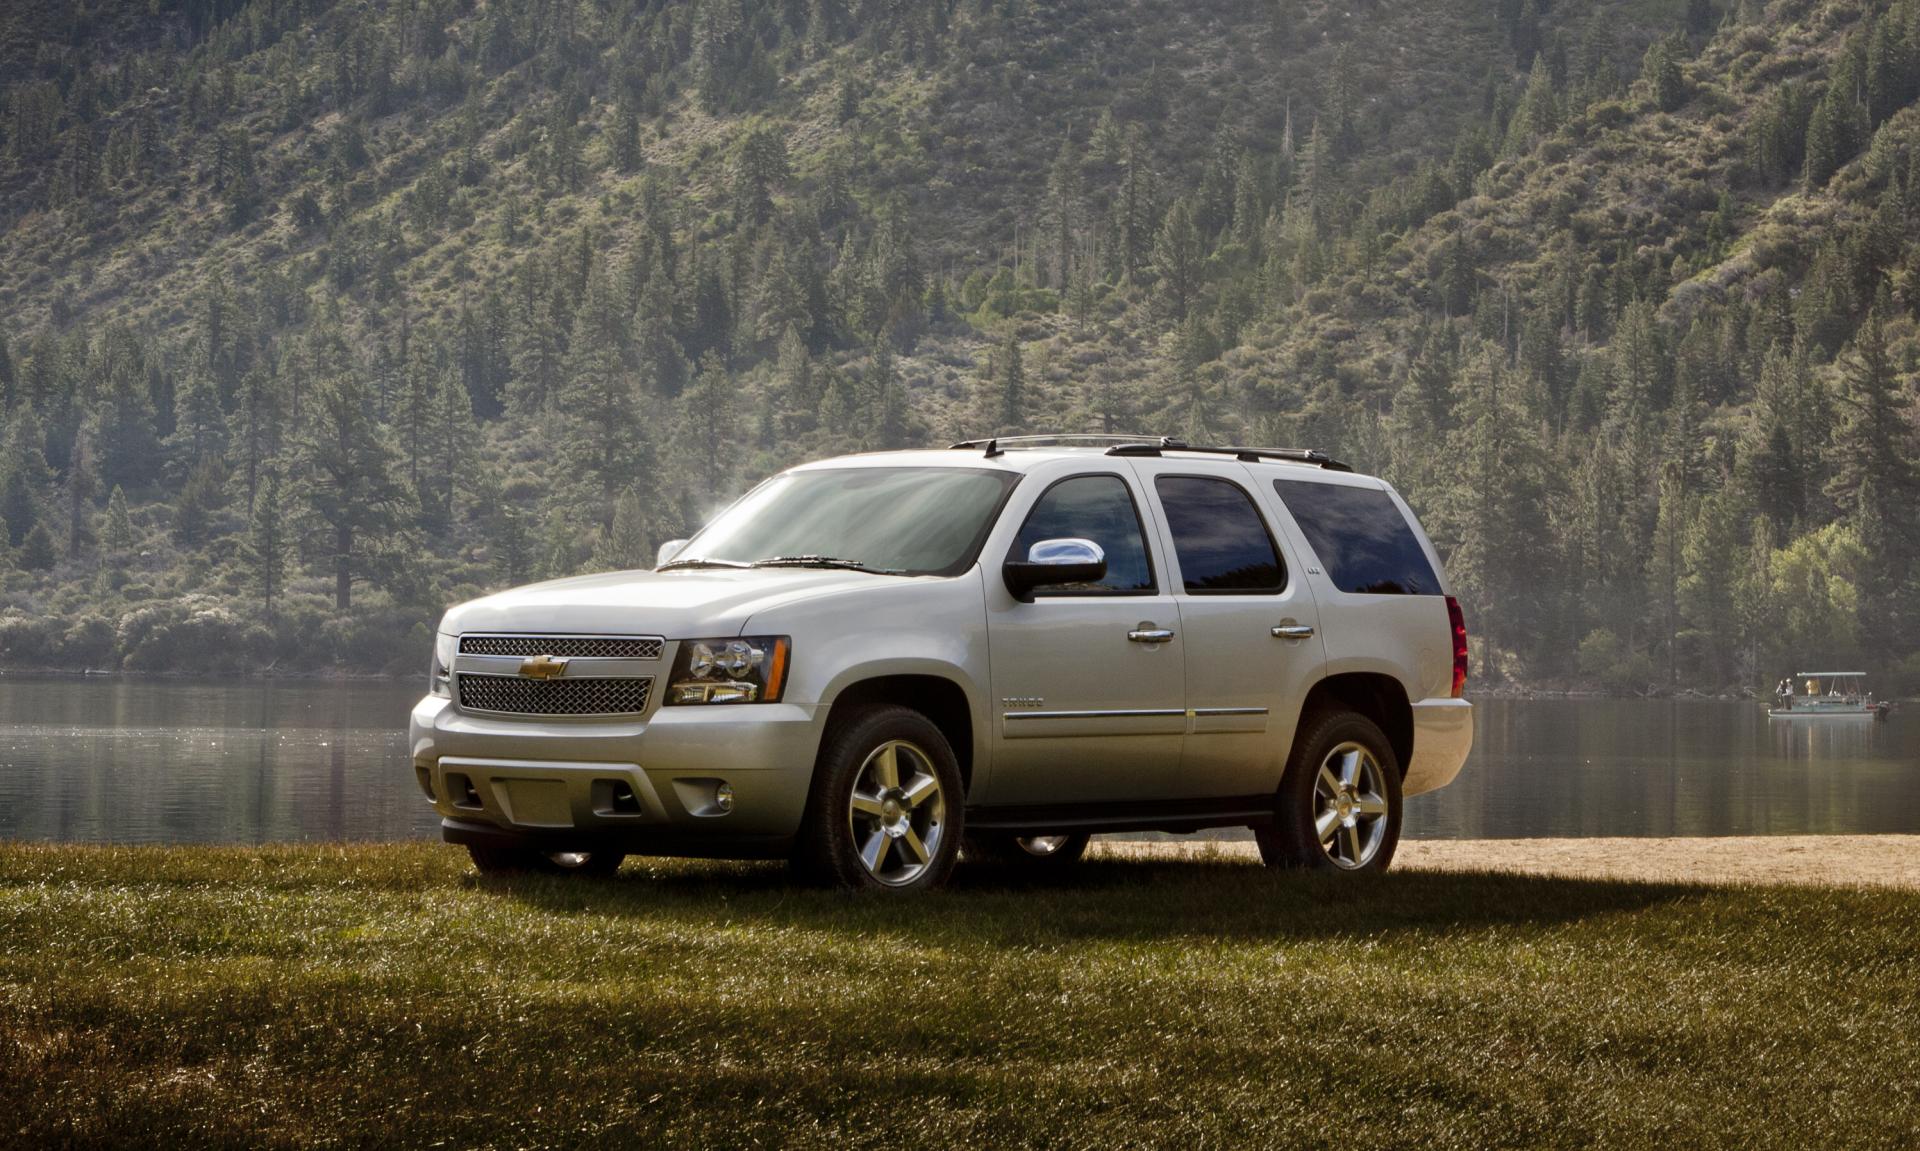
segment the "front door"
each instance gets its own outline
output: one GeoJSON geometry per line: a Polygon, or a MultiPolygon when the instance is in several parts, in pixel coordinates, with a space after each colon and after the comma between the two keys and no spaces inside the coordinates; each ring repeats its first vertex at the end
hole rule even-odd
{"type": "Polygon", "coordinates": [[[1277,788],[1292,743],[1301,703],[1322,674],[1325,661],[1316,605],[1306,581],[1292,570],[1282,537],[1266,520],[1248,487],[1253,478],[1218,472],[1195,474],[1179,460],[1141,459],[1135,463],[1152,496],[1171,568],[1167,582],[1175,587],[1185,651],[1189,727],[1180,774],[1186,793],[1195,797],[1267,795],[1277,788]]]}
{"type": "Polygon", "coordinates": [[[1186,643],[1162,564],[1157,563],[1131,468],[1071,475],[1048,486],[1033,504],[1008,555],[986,557],[988,619],[995,728],[994,763],[986,801],[996,807],[1150,799],[1180,796],[1179,767],[1186,721],[1184,688],[1186,643]],[[1095,584],[1036,589],[1032,603],[1018,602],[999,583],[999,564],[1010,556],[1025,558],[1034,542],[1062,538],[1090,539],[1106,552],[1107,576],[1095,584]]]}

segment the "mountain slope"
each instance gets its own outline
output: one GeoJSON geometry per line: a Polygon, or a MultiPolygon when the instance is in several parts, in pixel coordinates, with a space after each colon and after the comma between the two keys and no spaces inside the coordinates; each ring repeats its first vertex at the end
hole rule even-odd
{"type": "Polygon", "coordinates": [[[200,657],[211,635],[237,664],[407,666],[438,603],[504,581],[643,559],[758,474],[806,456],[1016,429],[1098,427],[1312,443],[1389,474],[1425,513],[1476,616],[1485,672],[1525,680],[1732,684],[1793,649],[1898,662],[1914,639],[1897,591],[1910,579],[1913,325],[1913,129],[1920,27],[1913,2],[1621,0],[1585,5],[1444,0],[1431,4],[702,0],[698,3],[232,0],[84,6],[29,0],[0,12],[0,335],[8,610],[0,658],[158,666],[200,657]],[[1820,601],[1785,631],[1766,622],[1800,597],[1820,601]],[[1498,561],[1519,550],[1537,557],[1525,580],[1498,561]]]}

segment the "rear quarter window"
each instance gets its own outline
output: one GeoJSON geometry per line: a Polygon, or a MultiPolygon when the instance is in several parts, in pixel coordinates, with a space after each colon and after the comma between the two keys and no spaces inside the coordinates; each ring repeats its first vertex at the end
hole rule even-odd
{"type": "Polygon", "coordinates": [[[1424,595],[1441,595],[1441,585],[1412,526],[1386,491],[1374,488],[1280,479],[1274,481],[1274,490],[1300,527],[1329,578],[1342,591],[1354,593],[1424,595]]]}

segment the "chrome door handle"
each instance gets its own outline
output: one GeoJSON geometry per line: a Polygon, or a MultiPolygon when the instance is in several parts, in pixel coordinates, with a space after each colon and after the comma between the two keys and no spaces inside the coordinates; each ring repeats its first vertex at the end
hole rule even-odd
{"type": "Polygon", "coordinates": [[[1315,628],[1311,625],[1287,624],[1272,627],[1270,631],[1272,636],[1283,639],[1294,640],[1311,638],[1315,633],[1315,628]]]}
{"type": "Polygon", "coordinates": [[[1143,625],[1128,632],[1128,639],[1133,642],[1151,644],[1162,644],[1172,641],[1176,635],[1172,629],[1158,628],[1147,625],[1143,625]]]}

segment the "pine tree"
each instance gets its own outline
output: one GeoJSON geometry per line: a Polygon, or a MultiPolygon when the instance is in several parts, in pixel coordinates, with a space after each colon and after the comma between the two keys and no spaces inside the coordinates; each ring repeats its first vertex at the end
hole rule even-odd
{"type": "Polygon", "coordinates": [[[112,490],[108,500],[105,525],[102,536],[102,545],[110,553],[121,555],[131,551],[135,544],[136,539],[126,498],[122,489],[117,484],[112,490]]]}
{"type": "Polygon", "coordinates": [[[998,404],[997,418],[1001,430],[1018,431],[1024,427],[1027,403],[1026,384],[1020,344],[1016,334],[1009,332],[1002,344],[997,357],[997,373],[995,379],[998,404]]]}
{"type": "Polygon", "coordinates": [[[1531,444],[1520,435],[1503,356],[1497,348],[1482,347],[1473,353],[1460,379],[1461,394],[1455,409],[1460,423],[1447,454],[1455,470],[1441,521],[1444,533],[1457,540],[1448,565],[1473,618],[1484,620],[1479,626],[1481,675],[1494,678],[1502,646],[1523,635],[1541,616],[1538,599],[1544,581],[1538,563],[1523,572],[1509,561],[1532,541],[1543,539],[1542,500],[1531,444]]]}
{"type": "Polygon", "coordinates": [[[1678,590],[1680,612],[1696,635],[1702,683],[1712,688],[1736,682],[1740,639],[1740,621],[1736,593],[1745,542],[1743,535],[1745,520],[1739,500],[1727,492],[1709,492],[1697,502],[1683,547],[1684,574],[1678,590]]]}
{"type": "Polygon", "coordinates": [[[1051,248],[1048,276],[1041,281],[1041,286],[1067,284],[1072,261],[1074,228],[1079,217],[1084,189],[1081,177],[1081,160],[1070,136],[1065,136],[1049,171],[1047,185],[1047,207],[1051,248]]]}
{"type": "Polygon", "coordinates": [[[1813,191],[1823,187],[1838,167],[1842,157],[1842,145],[1839,139],[1839,104],[1832,90],[1818,102],[1808,122],[1804,151],[1804,168],[1803,179],[1806,190],[1813,191]]]}
{"type": "Polygon", "coordinates": [[[891,341],[884,337],[875,340],[871,346],[866,383],[867,401],[867,426],[872,429],[876,445],[884,450],[905,447],[905,401],[895,367],[891,341]]]}
{"type": "Polygon", "coordinates": [[[526,583],[531,578],[533,566],[532,547],[525,525],[525,515],[518,507],[493,505],[496,509],[491,517],[490,550],[494,571],[501,582],[510,586],[526,583]]]}
{"type": "Polygon", "coordinates": [[[6,433],[4,452],[0,454],[0,520],[5,520],[7,545],[18,547],[40,520],[51,494],[52,474],[45,457],[45,438],[32,404],[22,404],[15,412],[6,433]]]}
{"type": "MultiPolygon", "coordinates": [[[[1907,414],[1914,401],[1900,385],[1889,351],[1881,318],[1876,312],[1863,324],[1849,353],[1843,356],[1845,387],[1841,394],[1842,416],[1834,437],[1832,455],[1834,470],[1825,490],[1839,507],[1857,506],[1861,487],[1871,484],[1883,508],[1904,510],[1910,518],[1920,493],[1920,478],[1913,463],[1920,455],[1913,425],[1907,414]]],[[[1908,542],[1904,524],[1890,530],[1901,546],[1908,542]]]]}
{"type": "Polygon", "coordinates": [[[701,361],[699,371],[682,399],[683,425],[686,430],[686,444],[699,468],[701,487],[727,491],[731,481],[733,462],[728,447],[735,438],[735,386],[719,353],[710,353],[701,361]]]}
{"type": "Polygon", "coordinates": [[[1685,572],[1684,548],[1687,528],[1693,517],[1692,501],[1681,468],[1668,467],[1662,477],[1658,493],[1658,508],[1648,568],[1648,599],[1664,666],[1666,682],[1669,687],[1678,682],[1679,640],[1682,625],[1680,591],[1685,572]]]}
{"type": "Polygon", "coordinates": [[[1108,246],[1114,279],[1132,280],[1147,264],[1153,244],[1156,190],[1150,155],[1138,129],[1128,132],[1122,160],[1122,179],[1113,201],[1112,228],[1116,241],[1108,246]]]}
{"type": "Polygon", "coordinates": [[[208,541],[213,516],[224,507],[225,501],[223,468],[214,457],[202,457],[193,467],[174,502],[174,535],[183,548],[199,547],[208,541]]]}
{"type": "Polygon", "coordinates": [[[77,429],[70,450],[64,485],[68,516],[67,551],[68,556],[78,556],[86,545],[91,527],[91,509],[98,490],[99,479],[92,446],[95,436],[94,426],[89,422],[77,429]]]}
{"type": "Polygon", "coordinates": [[[1608,402],[1608,423],[1617,435],[1633,439],[1642,438],[1647,427],[1662,404],[1665,380],[1664,356],[1652,305],[1637,299],[1625,311],[1612,341],[1613,382],[1608,402]]]}
{"type": "Polygon", "coordinates": [[[203,461],[224,458],[228,443],[229,427],[213,378],[205,372],[193,371],[188,374],[176,400],[176,426],[166,445],[174,474],[184,477],[203,461]]]}
{"type": "Polygon", "coordinates": [[[260,473],[266,461],[280,454],[284,436],[284,392],[278,376],[256,367],[245,375],[240,382],[237,410],[234,414],[232,456],[241,475],[249,508],[257,496],[260,473]]]}
{"type": "Polygon", "coordinates": [[[623,174],[629,174],[637,171],[645,164],[640,142],[640,119],[636,110],[630,102],[623,100],[618,105],[611,133],[611,158],[615,170],[623,174]]]}
{"type": "Polygon", "coordinates": [[[43,521],[34,525],[22,542],[18,561],[21,568],[30,571],[50,571],[58,560],[52,535],[43,521]]]}
{"type": "Polygon", "coordinates": [[[1190,202],[1182,196],[1170,207],[1153,246],[1152,267],[1157,277],[1156,296],[1165,315],[1175,323],[1183,322],[1196,304],[1201,280],[1204,253],[1190,202]]]}
{"type": "Polygon", "coordinates": [[[1552,134],[1559,124],[1559,108],[1551,74],[1545,55],[1536,55],[1534,59],[1525,92],[1510,122],[1504,151],[1510,155],[1520,155],[1530,151],[1536,142],[1552,134]]]}
{"type": "Polygon", "coordinates": [[[343,613],[352,607],[352,583],[367,577],[370,547],[393,529],[404,492],[392,473],[393,452],[372,417],[369,391],[359,375],[349,369],[322,380],[313,391],[313,418],[300,447],[307,507],[327,530],[327,548],[335,579],[335,609],[343,613]]]}
{"type": "Polygon", "coordinates": [[[587,299],[576,316],[559,408],[560,433],[557,445],[566,476],[580,489],[583,497],[576,506],[604,529],[611,527],[616,496],[644,472],[649,450],[637,400],[637,382],[624,361],[625,320],[603,275],[597,269],[588,287],[587,299]]]}
{"type": "Polygon", "coordinates": [[[547,530],[542,559],[536,574],[537,579],[559,579],[575,574],[577,563],[574,546],[574,530],[571,518],[559,509],[551,509],[545,519],[547,530]]]}
{"type": "Polygon", "coordinates": [[[1684,44],[1676,44],[1672,37],[1655,41],[1649,48],[1643,60],[1641,77],[1647,88],[1649,97],[1659,110],[1670,112],[1678,109],[1687,99],[1687,87],[1679,59],[1684,50],[1684,44]]]}
{"type": "Polygon", "coordinates": [[[277,600],[282,596],[290,548],[290,539],[282,502],[282,482],[279,468],[268,466],[263,472],[258,492],[254,500],[247,539],[242,546],[242,558],[247,568],[249,584],[260,598],[263,616],[269,627],[275,623],[277,600]]]}
{"type": "Polygon", "coordinates": [[[594,567],[603,570],[630,570],[651,567],[653,558],[648,549],[648,532],[644,503],[636,491],[629,489],[617,498],[611,526],[601,537],[594,554],[594,567]]]}
{"type": "Polygon", "coordinates": [[[635,323],[635,350],[641,384],[650,396],[667,398],[678,396],[685,383],[687,368],[686,358],[676,337],[672,289],[664,267],[656,266],[643,291],[635,323]]]}
{"type": "Polygon", "coordinates": [[[774,210],[772,195],[774,189],[790,179],[791,171],[784,134],[772,124],[760,123],[747,130],[736,147],[731,166],[732,199],[735,216],[743,225],[756,226],[765,223],[774,210]]]}

